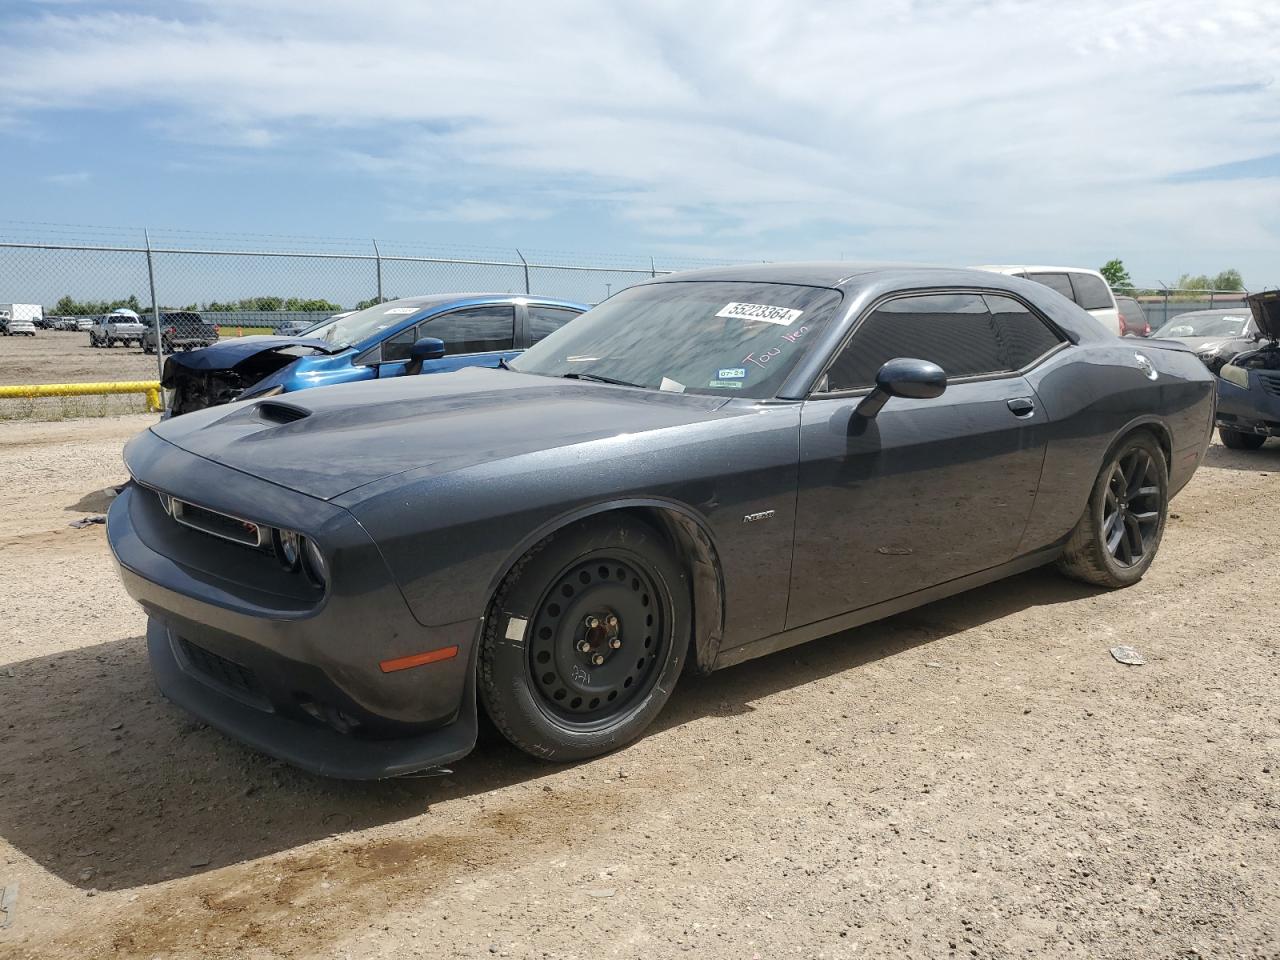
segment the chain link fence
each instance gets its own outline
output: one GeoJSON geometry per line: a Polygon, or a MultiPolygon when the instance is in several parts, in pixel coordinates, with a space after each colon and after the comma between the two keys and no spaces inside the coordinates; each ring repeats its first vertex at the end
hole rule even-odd
{"type": "MultiPolygon", "coordinates": [[[[556,252],[463,248],[438,249],[399,242],[354,239],[205,234],[182,231],[136,231],[0,222],[0,303],[37,306],[45,321],[34,343],[7,338],[0,349],[0,385],[157,379],[163,358],[144,355],[138,347],[91,348],[89,334],[66,318],[93,318],[120,308],[135,310],[148,325],[168,311],[198,311],[205,321],[219,325],[222,337],[276,332],[285,323],[295,327],[386,300],[437,293],[525,293],[593,304],[626,287],[664,273],[732,261],[597,257],[556,252]]],[[[61,417],[141,410],[142,397],[0,398],[0,417],[61,417]]]]}

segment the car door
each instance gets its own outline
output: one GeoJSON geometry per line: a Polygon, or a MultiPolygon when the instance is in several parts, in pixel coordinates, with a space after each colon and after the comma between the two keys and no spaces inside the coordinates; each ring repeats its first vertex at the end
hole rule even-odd
{"type": "Polygon", "coordinates": [[[468,366],[496,366],[501,358],[512,359],[520,353],[515,347],[515,306],[509,303],[464,307],[429,317],[389,338],[382,345],[379,378],[404,374],[412,344],[423,337],[435,337],[445,342],[446,354],[442,358],[424,362],[421,373],[431,373],[458,369],[468,366]]]}
{"type": "Polygon", "coordinates": [[[1007,562],[1014,556],[1035,500],[1047,441],[1047,418],[1019,366],[1060,346],[1061,335],[1017,299],[963,293],[897,295],[872,307],[861,319],[802,409],[797,515],[787,628],[797,627],[893,598],[1007,562]],[[946,391],[935,399],[891,398],[872,420],[854,413],[883,363],[898,356],[934,361],[949,375],[946,391]]]}

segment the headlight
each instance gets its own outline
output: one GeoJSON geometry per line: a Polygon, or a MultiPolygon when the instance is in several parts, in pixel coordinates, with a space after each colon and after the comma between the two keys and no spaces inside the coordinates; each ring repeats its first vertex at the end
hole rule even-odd
{"type": "Polygon", "coordinates": [[[304,565],[309,576],[316,584],[322,587],[326,585],[328,573],[326,561],[322,552],[316,543],[310,539],[304,539],[304,565]]]}
{"type": "Polygon", "coordinates": [[[1219,376],[1223,379],[1241,388],[1248,389],[1249,385],[1249,377],[1247,369],[1230,363],[1223,366],[1219,372],[1219,376]]]}
{"type": "Polygon", "coordinates": [[[301,545],[302,539],[297,533],[287,530],[275,530],[275,544],[277,554],[284,566],[291,570],[297,570],[301,557],[302,549],[301,545]]]}

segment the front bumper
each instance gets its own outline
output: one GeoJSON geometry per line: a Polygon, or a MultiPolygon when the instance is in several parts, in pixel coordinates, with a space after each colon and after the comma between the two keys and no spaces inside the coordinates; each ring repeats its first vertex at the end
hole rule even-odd
{"type": "Polygon", "coordinates": [[[181,651],[180,641],[164,623],[153,616],[148,622],[147,645],[154,678],[163,695],[209,725],[259,751],[317,775],[342,779],[367,780],[393,777],[441,766],[463,757],[474,748],[477,732],[473,671],[464,698],[472,708],[461,711],[455,723],[417,736],[382,739],[357,738],[316,723],[303,722],[245,702],[198,675],[181,651]]]}
{"type": "Polygon", "coordinates": [[[1280,436],[1280,395],[1273,394],[1264,388],[1256,371],[1251,371],[1250,388],[1246,389],[1218,377],[1217,385],[1218,397],[1216,420],[1217,426],[1245,433],[1252,433],[1267,436],[1280,436]]]}
{"type": "Polygon", "coordinates": [[[471,751],[476,735],[474,660],[479,618],[437,627],[423,627],[412,615],[374,543],[346,511],[201,459],[151,436],[129,460],[137,479],[231,514],[234,504],[254,504],[262,512],[253,519],[307,532],[325,547],[332,571],[327,591],[295,585],[269,555],[174,524],[153,492],[133,482],[113,502],[108,518],[108,539],[126,589],[149,613],[148,645],[155,678],[166,696],[213,726],[271,755],[321,775],[355,779],[390,777],[451,762],[471,751]],[[392,673],[382,673],[381,661],[451,646],[459,648],[454,658],[392,673]]]}

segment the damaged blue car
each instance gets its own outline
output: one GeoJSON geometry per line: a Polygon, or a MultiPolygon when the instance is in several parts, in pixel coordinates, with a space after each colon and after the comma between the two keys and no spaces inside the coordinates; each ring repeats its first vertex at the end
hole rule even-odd
{"type": "Polygon", "coordinates": [[[172,355],[166,359],[162,379],[167,415],[174,416],[243,399],[268,397],[318,386],[453,370],[471,366],[496,366],[519,355],[525,349],[588,309],[586,305],[560,299],[508,294],[461,294],[453,293],[392,300],[323,321],[297,336],[253,336],[228,339],[203,349],[172,355]]]}

